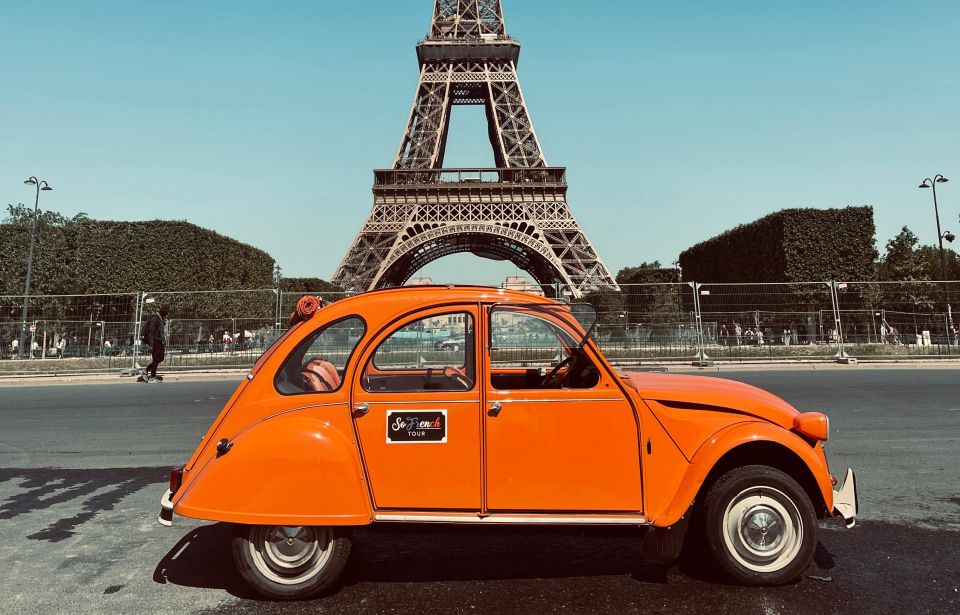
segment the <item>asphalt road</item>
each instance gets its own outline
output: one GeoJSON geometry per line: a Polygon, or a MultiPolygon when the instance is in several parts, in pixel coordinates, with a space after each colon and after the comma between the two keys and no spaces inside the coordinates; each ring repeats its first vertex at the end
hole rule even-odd
{"type": "Polygon", "coordinates": [[[183,462],[236,385],[230,381],[0,388],[0,612],[47,613],[383,613],[424,612],[449,613],[559,612],[578,613],[850,613],[960,613],[960,369],[872,369],[854,367],[848,370],[730,372],[719,374],[768,388],[802,409],[828,411],[833,429],[827,452],[836,473],[848,465],[857,469],[862,517],[857,527],[849,531],[833,520],[821,524],[816,560],[800,582],[780,588],[733,587],[696,566],[660,566],[641,560],[639,530],[513,528],[375,527],[356,531],[353,554],[340,583],[327,596],[306,603],[284,604],[256,600],[234,572],[229,553],[230,527],[177,519],[172,529],[160,527],[155,521],[168,467],[183,462]]]}

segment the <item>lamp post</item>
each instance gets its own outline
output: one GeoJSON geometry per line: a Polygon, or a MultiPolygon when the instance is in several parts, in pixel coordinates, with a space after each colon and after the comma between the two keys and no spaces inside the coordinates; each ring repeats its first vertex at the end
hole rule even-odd
{"type": "Polygon", "coordinates": [[[947,285],[943,240],[946,239],[951,242],[956,238],[950,231],[942,232],[940,223],[936,191],[937,184],[947,183],[949,180],[941,174],[936,174],[933,179],[927,178],[920,184],[919,188],[924,189],[932,189],[936,220],[939,246],[939,255],[941,267],[941,277],[944,287],[944,299],[947,309],[947,343],[949,348],[951,343],[953,320],[947,285]]]}
{"type": "Polygon", "coordinates": [[[32,263],[34,251],[36,230],[38,214],[39,196],[40,191],[51,191],[52,187],[45,181],[40,180],[34,176],[32,176],[23,182],[24,184],[36,187],[35,207],[32,221],[31,238],[29,248],[23,307],[22,309],[21,330],[19,345],[19,349],[21,356],[25,345],[30,288],[32,273],[32,263]]]}

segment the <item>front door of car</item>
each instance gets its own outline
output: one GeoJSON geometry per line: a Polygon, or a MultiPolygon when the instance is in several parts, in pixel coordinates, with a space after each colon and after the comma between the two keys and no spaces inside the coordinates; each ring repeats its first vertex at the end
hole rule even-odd
{"type": "Polygon", "coordinates": [[[495,305],[489,312],[489,334],[485,380],[487,409],[485,419],[487,510],[496,511],[642,512],[638,418],[616,381],[582,348],[572,329],[553,310],[495,305]]]}
{"type": "Polygon", "coordinates": [[[417,312],[381,331],[359,360],[356,380],[352,392],[353,415],[371,491],[376,509],[457,510],[481,510],[481,433],[480,387],[477,382],[478,351],[476,341],[477,305],[464,305],[417,312]]]}

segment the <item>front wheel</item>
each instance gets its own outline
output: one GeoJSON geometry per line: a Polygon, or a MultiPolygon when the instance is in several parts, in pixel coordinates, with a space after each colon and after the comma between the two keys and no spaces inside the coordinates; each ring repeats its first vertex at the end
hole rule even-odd
{"type": "Polygon", "coordinates": [[[266,597],[283,600],[301,599],[316,595],[330,587],[340,574],[350,553],[351,543],[348,531],[341,528],[301,526],[252,526],[240,525],[233,540],[233,557],[239,573],[250,586],[266,597]]]}
{"type": "Polygon", "coordinates": [[[772,467],[753,465],[734,469],[720,477],[711,487],[704,502],[704,517],[707,543],[714,558],[723,570],[736,581],[751,585],[777,585],[793,580],[808,567],[814,553],[816,542],[816,518],[813,506],[806,492],[792,477],[772,467]]]}

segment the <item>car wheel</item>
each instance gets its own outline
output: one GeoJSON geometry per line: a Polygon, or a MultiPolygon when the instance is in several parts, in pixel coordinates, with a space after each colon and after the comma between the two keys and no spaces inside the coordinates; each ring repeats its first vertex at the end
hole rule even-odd
{"type": "Polygon", "coordinates": [[[341,572],[349,556],[351,543],[348,530],[338,528],[302,526],[252,526],[240,525],[233,540],[233,556],[239,573],[250,586],[266,597],[282,600],[302,599],[319,594],[331,586],[341,572]]]}
{"type": "Polygon", "coordinates": [[[711,486],[704,502],[704,516],[707,544],[718,565],[734,580],[749,585],[777,585],[793,580],[808,567],[814,553],[816,542],[816,518],[813,506],[806,492],[792,477],[772,467],[752,465],[732,470],[723,475],[711,486]]]}

